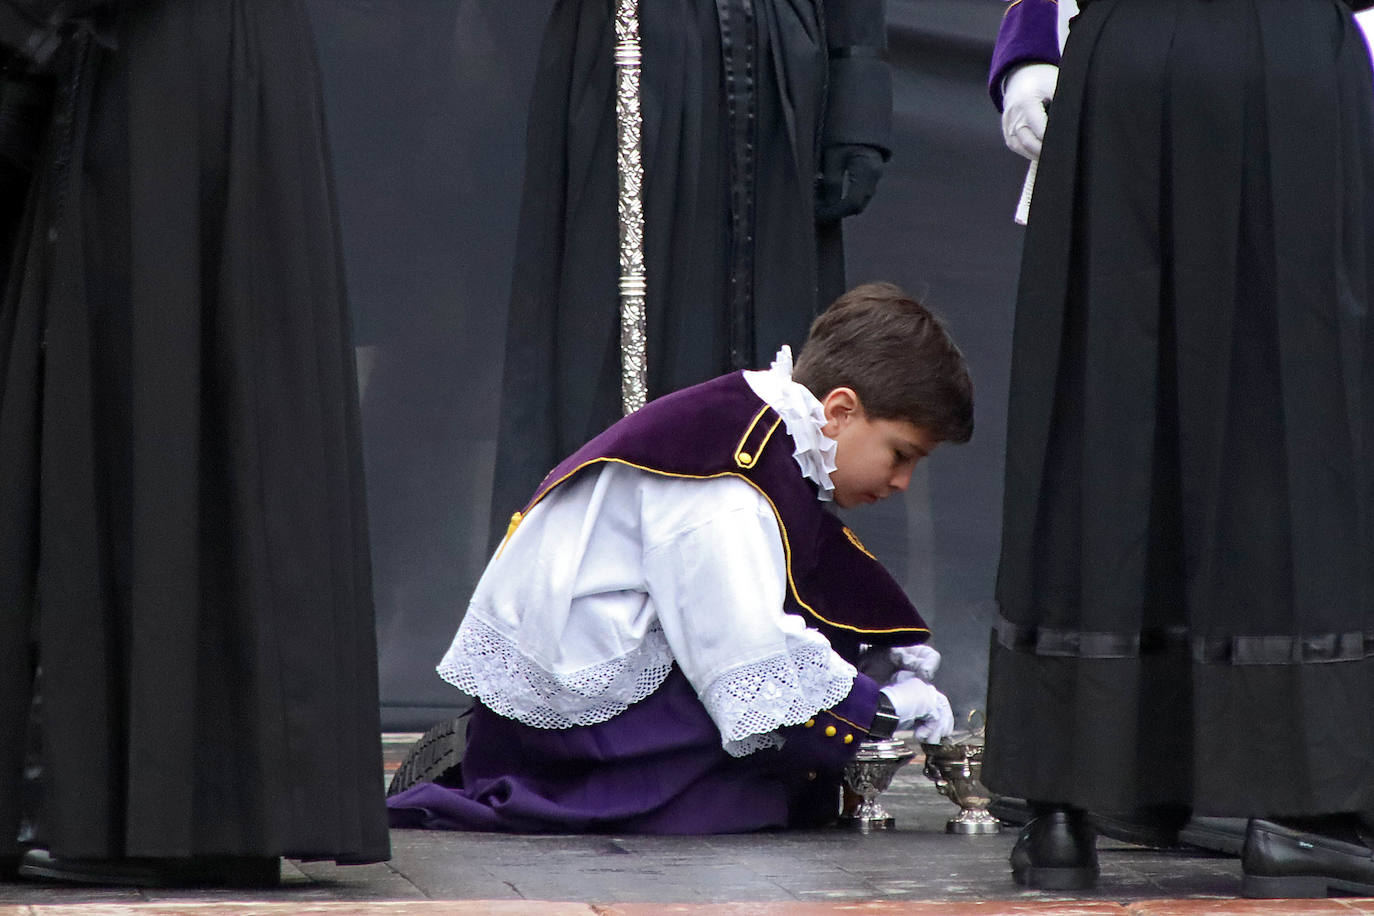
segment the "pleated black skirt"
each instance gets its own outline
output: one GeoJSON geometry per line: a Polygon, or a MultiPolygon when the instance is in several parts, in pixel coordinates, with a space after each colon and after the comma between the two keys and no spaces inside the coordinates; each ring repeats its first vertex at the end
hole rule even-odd
{"type": "Polygon", "coordinates": [[[390,855],[382,798],[375,641],[352,349],[313,44],[300,0],[169,0],[130,5],[110,27],[113,42],[77,35],[62,52],[54,117],[0,313],[0,833],[0,853],[13,847],[19,816],[37,817],[38,839],[57,855],[75,857],[238,855],[377,861],[390,855]],[[27,749],[41,766],[41,803],[22,803],[19,760],[27,749]],[[38,668],[42,703],[38,733],[27,729],[38,668]]]}
{"type": "Polygon", "coordinates": [[[987,780],[993,791],[1111,811],[1167,802],[1218,815],[1297,815],[1374,809],[1374,477],[1374,81],[1365,44],[1348,11],[1335,0],[1092,0],[1073,25],[1050,118],[1024,250],[1015,329],[1002,552],[997,591],[1000,615],[991,643],[987,780]]]}

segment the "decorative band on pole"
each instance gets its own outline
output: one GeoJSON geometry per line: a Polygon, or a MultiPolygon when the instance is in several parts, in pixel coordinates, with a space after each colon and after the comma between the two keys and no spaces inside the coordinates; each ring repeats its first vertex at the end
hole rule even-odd
{"type": "Polygon", "coordinates": [[[643,175],[641,138],[642,124],[640,77],[641,51],[637,0],[617,0],[615,61],[617,70],[616,110],[618,145],[617,155],[620,277],[619,281],[622,371],[622,403],[624,413],[628,415],[643,406],[647,399],[647,340],[645,311],[646,289],[644,246],[643,175]]]}

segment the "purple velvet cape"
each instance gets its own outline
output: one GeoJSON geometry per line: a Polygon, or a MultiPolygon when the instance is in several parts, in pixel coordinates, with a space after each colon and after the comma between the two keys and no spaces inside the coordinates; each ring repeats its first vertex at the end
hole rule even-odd
{"type": "MultiPolygon", "coordinates": [[[[824,823],[836,813],[841,770],[863,738],[876,708],[878,685],[860,673],[846,699],[804,724],[783,728],[784,746],[735,759],[722,750],[720,733],[684,675],[676,667],[656,692],[605,723],[561,729],[539,729],[499,716],[478,703],[469,722],[462,789],[423,783],[388,799],[392,826],[530,832],[720,833],[824,823]]],[[[802,477],[792,456],[795,446],[776,413],[755,395],[739,372],[658,399],[601,434],[551,472],[524,511],[584,468],[612,460],[668,475],[696,478],[736,475],[751,483],[767,498],[777,515],[788,563],[789,592],[786,607],[826,634],[840,655],[855,661],[859,644],[902,645],[924,642],[930,632],[897,583],[817,498],[815,485],[802,477]]]]}
{"type": "Polygon", "coordinates": [[[1012,0],[1004,15],[995,44],[990,68],[988,90],[999,112],[1003,107],[1002,82],[1010,69],[1023,63],[1040,62],[1058,65],[1060,61],[1058,38],[1058,4],[1053,0],[1012,0]]]}

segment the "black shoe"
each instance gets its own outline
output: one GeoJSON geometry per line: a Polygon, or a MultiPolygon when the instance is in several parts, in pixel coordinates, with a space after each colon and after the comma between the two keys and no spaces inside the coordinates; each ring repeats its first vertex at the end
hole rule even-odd
{"type": "MultiPolygon", "coordinates": [[[[1186,809],[1171,807],[1157,806],[1124,813],[1101,813],[1091,810],[1085,815],[1096,833],[1109,838],[1137,845],[1162,849],[1177,848],[1182,841],[1181,828],[1189,821],[1186,809]]],[[[1031,805],[1019,798],[999,797],[989,805],[988,810],[1004,823],[1019,826],[1026,824],[1034,815],[1031,805]]],[[[1238,853],[1244,833],[1244,820],[1237,820],[1234,850],[1238,853]]]]}
{"type": "Polygon", "coordinates": [[[399,793],[421,782],[432,782],[453,787],[461,787],[461,772],[458,768],[463,758],[466,746],[466,733],[470,710],[455,718],[442,721],[432,727],[414,743],[393,775],[386,792],[388,797],[399,793]]]}
{"type": "Polygon", "coordinates": [[[1179,830],[1178,839],[1182,844],[1237,857],[1241,854],[1246,834],[1247,822],[1246,818],[1228,817],[1210,817],[1194,816],[1179,830]]]}
{"type": "Polygon", "coordinates": [[[1248,824],[1242,855],[1242,896],[1249,898],[1311,898],[1347,894],[1357,896],[1374,896],[1374,853],[1370,847],[1370,837],[1351,830],[1350,836],[1340,838],[1323,833],[1294,829],[1268,820],[1252,819],[1248,824]]]}
{"type": "Polygon", "coordinates": [[[1082,810],[1057,806],[1040,813],[1025,826],[1018,837],[1010,857],[1014,880],[1020,885],[1043,890],[1080,890],[1094,887],[1099,873],[1094,833],[1082,810]]]}
{"type": "Polygon", "coordinates": [[[233,857],[215,856],[180,858],[76,859],[52,857],[47,851],[34,849],[25,853],[18,868],[20,877],[48,881],[108,886],[264,888],[277,887],[280,883],[281,861],[279,857],[233,857]]]}

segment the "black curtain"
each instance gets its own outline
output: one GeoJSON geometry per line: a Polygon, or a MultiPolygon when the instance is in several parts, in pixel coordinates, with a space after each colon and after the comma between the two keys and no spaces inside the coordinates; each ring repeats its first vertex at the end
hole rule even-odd
{"type": "MultiPolygon", "coordinates": [[[[447,647],[485,560],[504,327],[524,152],[525,115],[547,0],[309,0],[319,47],[342,216],[348,281],[357,328],[379,635],[383,725],[390,730],[423,729],[462,701],[432,670],[447,647]]],[[[977,430],[970,444],[943,448],[920,468],[905,499],[849,513],[847,520],[903,583],[930,623],[945,661],[937,680],[961,716],[983,705],[999,531],[1008,360],[1021,230],[1010,220],[1026,163],[1005,150],[984,83],[1003,0],[888,0],[889,42],[895,85],[895,151],[868,211],[845,222],[849,282],[889,279],[921,297],[947,318],[972,365],[977,393],[977,430]]]]}

